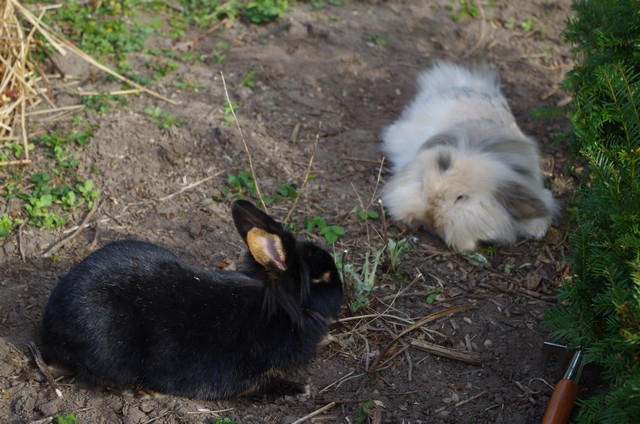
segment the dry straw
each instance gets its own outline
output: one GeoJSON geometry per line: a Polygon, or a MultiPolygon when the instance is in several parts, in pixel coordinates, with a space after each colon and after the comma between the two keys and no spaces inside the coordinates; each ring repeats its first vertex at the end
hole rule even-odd
{"type": "Polygon", "coordinates": [[[55,112],[60,111],[47,96],[46,82],[35,61],[31,59],[33,47],[38,41],[34,37],[37,32],[62,56],[67,55],[67,50],[77,55],[92,65],[135,88],[137,92],[144,92],[167,102],[175,104],[175,102],[141,86],[99,63],[63,37],[57,34],[41,20],[48,8],[41,8],[38,18],[16,0],[0,0],[0,70],[0,145],[9,142],[21,142],[23,146],[23,158],[19,160],[0,162],[0,166],[27,164],[31,162],[29,158],[27,124],[28,110],[44,101],[51,106],[46,112],[55,112]],[[30,29],[26,30],[22,23],[28,23],[30,29]]]}
{"type": "Polygon", "coordinates": [[[0,165],[19,164],[30,163],[29,154],[27,146],[28,139],[26,127],[26,110],[42,100],[45,93],[41,79],[35,65],[29,58],[32,45],[35,27],[28,34],[22,26],[16,11],[13,0],[0,0],[1,15],[0,20],[0,142],[22,142],[24,149],[23,159],[9,162],[0,162],[0,165]]]}

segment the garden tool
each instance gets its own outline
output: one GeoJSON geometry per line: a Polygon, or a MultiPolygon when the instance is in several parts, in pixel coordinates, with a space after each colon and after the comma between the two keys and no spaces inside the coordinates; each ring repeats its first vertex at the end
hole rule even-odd
{"type": "MultiPolygon", "coordinates": [[[[578,392],[578,387],[577,383],[582,369],[582,354],[581,350],[576,350],[573,354],[562,379],[558,381],[548,405],[542,421],[543,424],[566,424],[569,420],[578,392]]],[[[549,351],[558,350],[569,352],[566,346],[548,342],[544,342],[543,350],[546,355],[549,351]]]]}

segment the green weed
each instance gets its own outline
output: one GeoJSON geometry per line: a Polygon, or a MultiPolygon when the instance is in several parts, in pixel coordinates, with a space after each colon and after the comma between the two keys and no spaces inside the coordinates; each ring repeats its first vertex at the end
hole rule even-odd
{"type": "MultiPolygon", "coordinates": [[[[255,182],[250,171],[242,171],[235,173],[230,173],[227,178],[227,185],[220,190],[220,195],[211,197],[214,201],[219,202],[248,198],[258,198],[257,191],[255,182]]],[[[269,195],[263,196],[263,200],[266,205],[272,204],[273,202],[284,199],[295,199],[297,192],[295,188],[288,184],[283,184],[278,186],[275,193],[269,195]]]]}
{"type": "MultiPolygon", "coordinates": [[[[18,160],[22,158],[25,152],[25,149],[23,143],[9,142],[5,142],[0,151],[0,162],[18,160]]],[[[29,151],[32,151],[35,147],[33,143],[28,143],[27,147],[29,151]]]]}
{"type": "Polygon", "coordinates": [[[79,101],[88,108],[96,111],[100,114],[104,114],[108,112],[115,106],[123,106],[127,104],[127,99],[123,96],[119,95],[101,94],[102,95],[81,96],[79,101]]]}
{"type": "Polygon", "coordinates": [[[143,110],[145,114],[151,121],[155,121],[158,128],[163,130],[172,126],[179,127],[184,123],[181,120],[177,119],[167,112],[162,110],[159,106],[154,107],[148,107],[143,110]]]}
{"type": "Polygon", "coordinates": [[[342,274],[343,281],[348,282],[349,292],[349,308],[352,314],[363,308],[370,304],[370,296],[375,285],[378,266],[384,261],[384,249],[379,249],[371,254],[368,252],[365,253],[364,262],[359,270],[355,265],[341,263],[339,269],[342,274]]]}
{"type": "Polygon", "coordinates": [[[223,418],[216,418],[213,422],[212,424],[237,424],[237,420],[225,417],[223,418]]]}
{"type": "Polygon", "coordinates": [[[365,210],[361,208],[358,212],[358,216],[362,221],[373,220],[379,219],[379,214],[377,211],[370,209],[365,210]]]}
{"type": "Polygon", "coordinates": [[[79,419],[73,414],[69,413],[65,413],[61,414],[54,415],[54,419],[57,424],[71,424],[78,423],[79,419]]]}
{"type": "Polygon", "coordinates": [[[270,22],[284,15],[288,7],[288,0],[255,0],[247,3],[242,10],[242,14],[246,19],[255,24],[261,24],[270,22]]]}
{"type": "Polygon", "coordinates": [[[307,231],[316,231],[320,235],[324,236],[325,239],[328,244],[333,244],[341,237],[346,233],[343,227],[336,225],[328,225],[325,219],[320,216],[316,215],[314,217],[305,219],[305,226],[307,231]]]}
{"type": "Polygon", "coordinates": [[[425,297],[425,301],[426,303],[431,305],[432,304],[436,301],[441,292],[441,289],[439,288],[435,288],[433,292],[426,296],[425,297]]]}
{"type": "Polygon", "coordinates": [[[467,17],[472,18],[476,18],[480,16],[480,11],[475,1],[471,0],[459,0],[459,7],[457,11],[452,15],[452,19],[455,23],[467,17]]]}
{"type": "Polygon", "coordinates": [[[354,424],[367,424],[369,421],[369,416],[368,412],[376,407],[374,401],[370,400],[365,402],[360,405],[360,413],[358,417],[354,420],[354,424]]]}
{"type": "Polygon", "coordinates": [[[240,85],[243,86],[251,88],[255,87],[255,83],[253,79],[255,75],[255,71],[252,70],[247,73],[244,78],[240,85]]]}
{"type": "Polygon", "coordinates": [[[375,32],[370,32],[366,34],[366,39],[374,44],[378,46],[383,46],[388,44],[388,41],[382,37],[379,33],[375,32]]]}
{"type": "Polygon", "coordinates": [[[234,102],[230,102],[232,103],[226,103],[221,107],[221,111],[223,115],[223,120],[226,125],[231,125],[234,121],[234,112],[238,110],[240,106],[236,103],[234,102]]]}
{"type": "Polygon", "coordinates": [[[22,219],[14,219],[10,217],[7,213],[3,213],[0,217],[0,240],[2,240],[8,236],[12,232],[13,228],[23,223],[22,219]]]}
{"type": "Polygon", "coordinates": [[[396,242],[395,240],[389,239],[385,247],[386,256],[388,263],[390,272],[396,272],[400,263],[400,259],[402,254],[411,250],[411,244],[405,239],[400,240],[396,242]]]}

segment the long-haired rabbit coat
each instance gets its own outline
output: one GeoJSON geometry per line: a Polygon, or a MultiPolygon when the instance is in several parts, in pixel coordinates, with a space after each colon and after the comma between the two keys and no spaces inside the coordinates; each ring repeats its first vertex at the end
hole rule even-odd
{"type": "Polygon", "coordinates": [[[170,394],[203,399],[217,399],[243,395],[252,396],[293,394],[303,391],[303,385],[282,378],[283,371],[306,362],[314,355],[317,345],[326,334],[329,319],[337,317],[343,297],[341,282],[331,254],[309,242],[297,240],[277,222],[248,202],[238,200],[231,209],[237,230],[245,240],[249,250],[243,272],[209,270],[191,265],[163,248],[141,241],[128,240],[111,243],[91,254],[61,280],[51,293],[43,318],[42,343],[45,359],[59,362],[75,369],[82,380],[110,384],[118,388],[142,388],[170,394]]]}
{"type": "Polygon", "coordinates": [[[394,174],[383,189],[382,199],[392,218],[411,224],[424,225],[438,233],[451,248],[461,251],[475,250],[479,241],[490,241],[507,244],[512,243],[521,235],[537,238],[543,237],[552,221],[555,205],[551,192],[544,188],[540,169],[538,148],[536,142],[521,132],[500,89],[497,75],[485,67],[470,69],[442,61],[419,76],[419,94],[399,119],[383,131],[383,151],[391,162],[394,174]]]}

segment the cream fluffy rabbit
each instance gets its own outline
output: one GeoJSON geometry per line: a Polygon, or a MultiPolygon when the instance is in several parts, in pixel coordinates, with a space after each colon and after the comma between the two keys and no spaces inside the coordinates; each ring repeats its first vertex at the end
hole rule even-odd
{"type": "Polygon", "coordinates": [[[485,67],[468,69],[449,63],[441,62],[419,76],[419,94],[397,121],[384,130],[382,149],[392,164],[394,174],[384,188],[382,196],[384,204],[393,218],[409,224],[422,224],[436,231],[452,249],[463,251],[474,251],[479,241],[491,241],[505,244],[514,243],[519,235],[537,238],[543,237],[552,221],[555,205],[551,192],[543,187],[537,143],[520,131],[500,89],[497,75],[485,67]]]}

